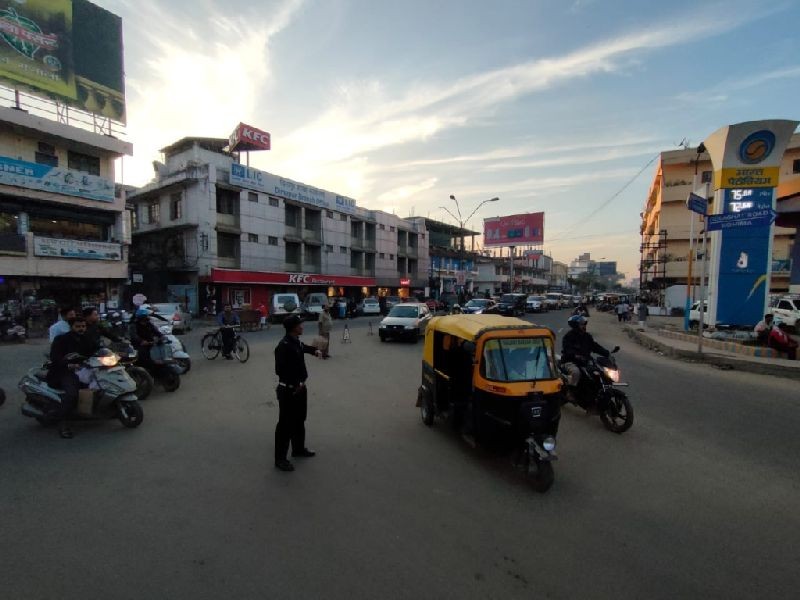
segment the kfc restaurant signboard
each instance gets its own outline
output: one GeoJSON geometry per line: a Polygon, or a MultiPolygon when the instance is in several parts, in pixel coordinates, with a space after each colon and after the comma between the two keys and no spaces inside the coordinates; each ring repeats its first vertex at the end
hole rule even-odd
{"type": "Polygon", "coordinates": [[[411,284],[411,279],[409,278],[403,278],[399,280],[400,286],[401,287],[409,287],[411,284]]]}
{"type": "Polygon", "coordinates": [[[242,151],[250,151],[271,150],[271,140],[270,133],[261,130],[245,124],[240,123],[231,135],[229,139],[229,148],[231,152],[242,151]]]}
{"type": "Polygon", "coordinates": [[[212,269],[211,276],[211,282],[215,283],[276,285],[295,286],[332,286],[343,287],[352,286],[367,287],[376,286],[375,278],[301,273],[269,272],[263,272],[219,269],[212,269]]]}

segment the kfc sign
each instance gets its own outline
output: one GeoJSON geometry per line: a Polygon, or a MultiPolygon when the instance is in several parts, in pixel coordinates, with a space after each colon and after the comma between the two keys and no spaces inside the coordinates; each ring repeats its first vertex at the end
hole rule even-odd
{"type": "Polygon", "coordinates": [[[411,280],[408,278],[404,278],[400,279],[400,286],[403,287],[409,287],[411,283],[411,280]]]}
{"type": "Polygon", "coordinates": [[[229,139],[229,145],[230,151],[238,151],[242,150],[246,151],[271,150],[271,139],[269,133],[255,128],[246,124],[240,123],[231,135],[229,139]]]}

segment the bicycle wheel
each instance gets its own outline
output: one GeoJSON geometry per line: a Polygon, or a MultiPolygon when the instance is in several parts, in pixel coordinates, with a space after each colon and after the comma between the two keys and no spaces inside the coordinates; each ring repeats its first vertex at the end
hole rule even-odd
{"type": "Polygon", "coordinates": [[[240,336],[237,336],[235,341],[234,354],[240,363],[245,363],[249,358],[249,346],[246,340],[240,336]]]}
{"type": "Polygon", "coordinates": [[[221,348],[221,341],[216,333],[208,333],[202,338],[201,345],[201,351],[205,358],[212,360],[218,356],[221,348]]]}

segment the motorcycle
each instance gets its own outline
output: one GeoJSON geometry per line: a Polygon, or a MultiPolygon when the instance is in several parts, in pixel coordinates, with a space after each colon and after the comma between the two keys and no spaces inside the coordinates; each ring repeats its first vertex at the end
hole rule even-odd
{"type": "Polygon", "coordinates": [[[140,360],[136,364],[145,369],[153,378],[157,382],[168,392],[175,392],[180,386],[180,375],[181,367],[177,364],[172,356],[172,351],[170,343],[162,337],[156,340],[152,346],[143,346],[141,351],[149,351],[150,361],[144,362],[140,360]]]}
{"type": "MultiPolygon", "coordinates": [[[[87,405],[79,401],[75,417],[97,420],[116,418],[127,428],[139,427],[143,419],[143,411],[135,393],[135,383],[120,364],[118,357],[108,349],[102,349],[88,360],[73,354],[72,360],[82,361],[83,373],[87,378],[92,401],[87,405]]],[[[63,400],[63,391],[52,388],[46,382],[47,371],[34,367],[19,382],[18,387],[25,395],[25,401],[21,409],[23,416],[34,418],[43,425],[54,424],[58,419],[58,410],[63,400]]]]}
{"type": "MultiPolygon", "coordinates": [[[[603,424],[608,430],[620,434],[628,430],[633,425],[634,417],[633,408],[626,394],[619,388],[628,387],[627,383],[620,382],[619,368],[613,355],[621,349],[617,346],[613,349],[610,357],[590,356],[586,364],[578,365],[581,371],[580,381],[575,389],[566,385],[565,402],[571,403],[589,412],[598,414],[603,424]]],[[[568,373],[564,368],[565,363],[559,360],[563,380],[567,382],[568,373]]]]}
{"type": "Polygon", "coordinates": [[[12,317],[6,315],[0,318],[0,340],[14,342],[24,342],[26,338],[26,329],[22,325],[18,325],[12,317]]]}

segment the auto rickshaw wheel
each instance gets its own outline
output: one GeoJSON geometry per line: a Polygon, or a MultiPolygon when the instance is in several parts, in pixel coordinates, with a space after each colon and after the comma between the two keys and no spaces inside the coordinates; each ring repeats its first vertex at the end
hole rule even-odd
{"type": "Polygon", "coordinates": [[[421,418],[424,424],[429,427],[433,426],[435,418],[435,413],[432,400],[430,397],[430,393],[420,388],[419,393],[419,402],[421,418]]]}
{"type": "Polygon", "coordinates": [[[554,482],[554,470],[551,462],[538,462],[535,472],[528,471],[528,475],[532,487],[538,492],[543,493],[549,490],[554,482]]]}

